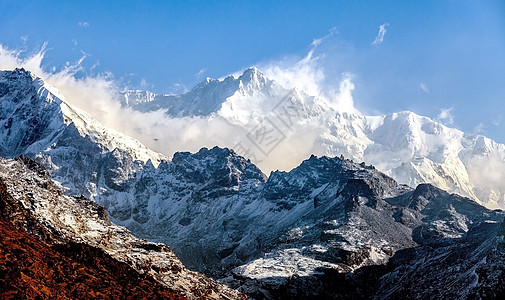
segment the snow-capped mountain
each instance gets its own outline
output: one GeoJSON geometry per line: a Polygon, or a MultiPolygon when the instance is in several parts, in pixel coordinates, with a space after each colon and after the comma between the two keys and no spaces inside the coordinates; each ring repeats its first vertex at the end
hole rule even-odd
{"type": "MultiPolygon", "coordinates": [[[[468,134],[412,112],[402,112],[379,116],[367,116],[356,113],[340,112],[338,108],[327,99],[310,95],[299,89],[287,89],[267,78],[257,68],[250,68],[238,77],[229,76],[222,80],[207,79],[184,95],[153,95],[146,101],[145,92],[129,92],[123,95],[126,99],[122,104],[135,103],[129,107],[142,111],[165,110],[168,117],[198,116],[212,119],[218,117],[244,129],[244,134],[230,136],[224,146],[233,148],[240,154],[251,159],[261,167],[286,168],[278,158],[289,151],[289,145],[296,145],[306,158],[310,154],[333,156],[341,155],[374,165],[401,183],[413,186],[422,183],[431,183],[443,189],[470,197],[490,208],[505,208],[505,186],[503,182],[505,171],[505,146],[480,135],[468,134]]],[[[288,169],[296,166],[297,161],[293,160],[288,169]]]]}
{"type": "MultiPolygon", "coordinates": [[[[178,152],[170,160],[145,148],[140,142],[104,127],[90,116],[74,108],[26,70],[0,72],[1,134],[1,154],[10,157],[26,154],[43,164],[69,195],[84,195],[105,207],[113,222],[125,226],[138,236],[168,244],[186,266],[217,278],[253,297],[266,298],[360,297],[393,298],[409,293],[412,298],[439,297],[493,297],[504,293],[500,280],[505,273],[503,261],[503,212],[486,209],[470,199],[447,193],[429,184],[412,188],[400,184],[374,167],[339,157],[311,157],[289,172],[272,172],[268,177],[249,160],[226,148],[204,148],[196,153],[178,152]],[[482,275],[493,271],[492,277],[482,275]]],[[[317,123],[329,114],[334,116],[321,131],[321,141],[327,142],[329,151],[342,152],[346,149],[366,157],[376,145],[379,153],[388,147],[388,155],[400,161],[413,153],[425,153],[435,145],[448,146],[429,139],[454,133],[456,141],[464,141],[464,134],[442,126],[432,127],[433,121],[406,112],[388,117],[370,117],[336,113],[322,99],[307,96],[303,91],[287,90],[264,78],[257,69],[253,69],[242,79],[229,78],[230,83],[238,80],[241,92],[227,98],[231,112],[242,111],[258,122],[264,120],[259,109],[250,112],[246,108],[256,96],[264,100],[273,95],[291,107],[308,109],[320,105],[309,114],[283,120],[290,126],[317,123]],[[408,151],[394,148],[418,144],[408,151]],[[258,86],[270,86],[267,92],[258,86]],[[346,147],[345,141],[355,141],[346,147]],[[382,146],[373,139],[384,141],[382,146]]],[[[44,202],[49,196],[37,197],[43,201],[31,203],[29,191],[45,181],[31,176],[21,179],[32,184],[18,193],[13,181],[11,193],[27,206],[72,237],[89,239],[95,245],[100,243],[107,228],[94,218],[93,213],[85,214],[83,230],[72,230],[71,222],[80,216],[69,215],[76,197],[61,196],[68,204],[44,202]]],[[[3,171],[12,181],[23,172],[8,167],[3,171]]],[[[268,118],[282,117],[274,104],[263,104],[272,108],[268,118]]],[[[464,145],[476,156],[480,147],[464,145]]],[[[130,245],[133,237],[129,236],[118,243],[130,245]]],[[[125,255],[143,261],[148,256],[125,255]]],[[[245,122],[242,118],[233,119],[233,113],[229,122],[245,122]]],[[[5,161],[6,165],[13,167],[14,161],[5,161]]],[[[212,114],[221,114],[223,106],[212,114]]],[[[163,272],[172,269],[160,267],[163,272]]]]}
{"type": "Polygon", "coordinates": [[[120,94],[118,98],[121,102],[123,106],[128,106],[141,111],[150,111],[160,109],[167,109],[166,113],[172,117],[193,116],[207,116],[220,110],[224,100],[236,94],[252,97],[262,96],[271,97],[275,97],[283,93],[284,89],[271,80],[263,76],[259,70],[254,67],[245,71],[240,77],[236,78],[229,76],[222,80],[218,80],[207,78],[195,87],[188,93],[180,95],[158,95],[145,91],[127,91],[120,94]],[[266,95],[262,95],[262,91],[267,91],[266,95]]]}

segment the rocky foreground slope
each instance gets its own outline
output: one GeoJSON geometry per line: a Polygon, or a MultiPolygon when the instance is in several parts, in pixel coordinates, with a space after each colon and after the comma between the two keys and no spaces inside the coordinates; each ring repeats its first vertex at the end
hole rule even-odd
{"type": "Polygon", "coordinates": [[[14,159],[0,159],[0,203],[2,222],[2,238],[0,255],[4,258],[1,263],[2,272],[0,280],[2,284],[1,293],[5,296],[22,297],[40,296],[47,299],[55,297],[83,298],[134,297],[148,298],[203,299],[246,299],[243,295],[201,274],[187,270],[168,246],[149,242],[134,237],[124,228],[111,224],[104,208],[82,197],[78,198],[63,195],[60,187],[53,182],[44,167],[29,158],[21,157],[14,159]]]}
{"type": "Polygon", "coordinates": [[[117,261],[101,250],[81,243],[72,242],[50,246],[31,235],[14,227],[11,223],[0,219],[0,298],[5,299],[109,299],[131,298],[138,299],[144,298],[155,299],[186,299],[179,293],[172,291],[156,281],[152,277],[140,274],[128,265],[117,261]]]}

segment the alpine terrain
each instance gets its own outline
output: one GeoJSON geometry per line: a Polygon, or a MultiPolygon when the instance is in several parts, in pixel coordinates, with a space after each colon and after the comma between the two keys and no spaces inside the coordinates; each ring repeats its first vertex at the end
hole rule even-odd
{"type": "MultiPolygon", "coordinates": [[[[296,89],[290,91],[264,76],[253,67],[239,77],[205,81],[185,95],[155,95],[148,92],[128,92],[123,94],[123,105],[142,111],[164,109],[168,117],[218,117],[249,132],[268,123],[285,137],[303,126],[320,129],[311,155],[288,172],[274,171],[267,176],[249,159],[229,148],[209,147],[195,153],[179,152],[170,157],[151,151],[137,140],[103,126],[90,115],[73,106],[55,89],[24,69],[0,72],[0,155],[10,159],[1,160],[0,174],[10,203],[6,220],[22,231],[31,233],[50,245],[65,243],[70,246],[53,247],[56,251],[82,243],[123,263],[185,297],[218,297],[239,298],[243,294],[222,285],[223,283],[255,299],[432,298],[492,299],[504,296],[505,263],[505,212],[490,209],[504,205],[502,190],[492,181],[488,187],[472,179],[472,163],[491,160],[505,154],[504,147],[484,137],[465,134],[409,112],[376,117],[342,113],[325,100],[296,89]],[[220,280],[220,284],[182,266],[175,255],[189,268],[220,280]],[[123,226],[150,243],[134,237],[123,226]],[[15,221],[20,211],[24,219],[15,221]]],[[[270,145],[254,139],[248,139],[264,152],[276,150],[262,148],[270,145]]]]}
{"type": "MultiPolygon", "coordinates": [[[[467,196],[490,208],[505,208],[505,186],[502,179],[505,166],[505,145],[497,143],[481,135],[469,134],[408,111],[379,116],[366,116],[356,112],[341,112],[340,108],[324,97],[316,97],[296,88],[286,89],[264,75],[256,68],[249,68],[239,77],[229,76],[222,80],[207,79],[184,95],[158,95],[145,91],[126,91],[117,96],[123,105],[141,111],[164,110],[169,118],[193,117],[198,116],[211,120],[217,117],[244,129],[244,138],[230,137],[226,145],[261,165],[266,160],[265,153],[276,152],[274,139],[294,141],[305,140],[312,142],[312,146],[306,149],[305,158],[311,154],[331,156],[343,155],[356,161],[364,161],[375,166],[399,182],[413,186],[427,182],[445,190],[467,196]],[[259,127],[270,133],[272,144],[266,145],[257,139],[259,127]],[[312,132],[308,138],[306,132],[312,132]]],[[[278,151],[286,151],[285,147],[279,147],[278,151]]],[[[295,167],[297,163],[288,167],[295,167]]]]}

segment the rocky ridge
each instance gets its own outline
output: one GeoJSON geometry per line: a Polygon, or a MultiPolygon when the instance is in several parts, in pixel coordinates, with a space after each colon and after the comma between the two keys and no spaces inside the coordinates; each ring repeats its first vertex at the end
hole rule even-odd
{"type": "MultiPolygon", "coordinates": [[[[500,169],[505,169],[505,146],[481,135],[463,132],[426,117],[407,111],[375,116],[367,116],[357,112],[343,112],[328,99],[321,96],[310,95],[299,89],[287,89],[267,77],[259,69],[251,68],[244,71],[242,75],[218,80],[208,78],[189,92],[181,95],[152,95],[147,100],[143,91],[123,93],[126,100],[122,100],[124,105],[143,112],[161,110],[165,111],[167,118],[194,117],[207,118],[210,122],[216,117],[245,130],[243,135],[254,134],[258,127],[272,133],[271,137],[285,142],[294,143],[307,147],[304,158],[311,154],[331,156],[343,155],[356,161],[364,161],[375,166],[399,182],[413,186],[423,183],[430,183],[445,190],[473,198],[489,208],[505,208],[505,187],[501,181],[480,170],[496,168],[495,177],[503,178],[504,174],[500,169]],[[314,146],[308,147],[307,142],[314,146]]],[[[285,151],[284,147],[272,149],[258,142],[230,136],[226,147],[235,148],[240,145],[248,149],[239,153],[250,158],[259,166],[292,169],[298,162],[287,165],[280,161],[269,161],[263,152],[273,151],[278,158],[283,155],[274,151],[285,151]]]]}
{"type": "Polygon", "coordinates": [[[141,276],[146,276],[158,282],[161,290],[165,289],[188,299],[236,299],[245,298],[241,294],[198,273],[187,270],[168,246],[163,244],[151,243],[133,236],[124,228],[111,224],[103,207],[83,197],[73,197],[63,195],[60,188],[52,181],[44,167],[28,158],[20,157],[14,160],[0,159],[0,166],[2,218],[12,224],[17,229],[31,234],[54,249],[61,249],[60,253],[66,251],[64,247],[85,248],[91,248],[109,261],[114,261],[116,265],[122,265],[131,269],[130,274],[134,270],[141,276]]]}

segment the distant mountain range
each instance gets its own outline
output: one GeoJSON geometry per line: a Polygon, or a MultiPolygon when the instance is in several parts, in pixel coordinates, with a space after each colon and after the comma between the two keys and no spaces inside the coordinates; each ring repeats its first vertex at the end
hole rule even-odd
{"type": "MultiPolygon", "coordinates": [[[[481,135],[465,133],[414,113],[405,111],[381,116],[367,116],[357,113],[340,112],[339,107],[326,98],[310,95],[299,89],[287,89],[266,77],[257,68],[250,68],[237,78],[230,76],[222,80],[207,79],[184,95],[158,95],[145,91],[127,91],[117,97],[122,105],[144,112],[162,109],[171,118],[198,116],[211,119],[218,117],[244,129],[244,138],[230,137],[226,146],[233,148],[240,154],[260,165],[266,154],[276,150],[273,143],[269,144],[259,138],[251,138],[258,134],[258,130],[269,132],[272,140],[284,140],[295,141],[305,146],[306,157],[312,154],[331,156],[343,155],[356,161],[372,164],[399,182],[413,186],[423,183],[431,183],[445,190],[467,196],[490,208],[505,208],[505,184],[500,179],[505,179],[505,145],[497,143],[481,135]],[[311,138],[307,139],[308,130],[311,138]]],[[[278,151],[285,151],[284,147],[279,147],[278,151]]]]}
{"type": "Polygon", "coordinates": [[[104,126],[88,114],[72,106],[58,91],[30,73],[20,69],[0,72],[0,155],[9,158],[30,156],[0,161],[0,175],[10,202],[17,209],[6,211],[4,219],[45,242],[80,242],[103,250],[114,259],[129,265],[138,272],[149,274],[158,282],[185,297],[212,297],[239,298],[241,294],[184,267],[166,246],[139,240],[117,225],[125,226],[138,237],[168,244],[187,267],[204,273],[254,298],[427,298],[495,298],[504,295],[504,212],[490,209],[504,204],[500,187],[472,180],[473,164],[499,160],[505,147],[481,136],[465,134],[409,112],[373,117],[343,113],[326,100],[296,89],[289,90],[264,77],[259,70],[252,68],[239,77],[205,81],[185,95],[156,95],[146,92],[127,92],[122,95],[123,105],[141,111],[164,109],[169,118],[189,117],[220,118],[249,132],[249,149],[256,149],[255,155],[269,153],[275,141],[253,134],[255,128],[280,129],[277,138],[290,134],[296,136],[297,130],[305,127],[319,129],[313,154],[290,172],[276,171],[267,176],[249,159],[228,148],[204,148],[196,153],[178,152],[171,158],[150,150],[134,139],[104,126]],[[439,187],[471,196],[479,195],[486,208],[471,199],[445,192],[439,187]],[[20,212],[34,224],[13,220],[20,212]],[[100,204],[104,207],[114,225],[110,224],[100,204]],[[377,163],[377,168],[366,164],[377,163]]]}

